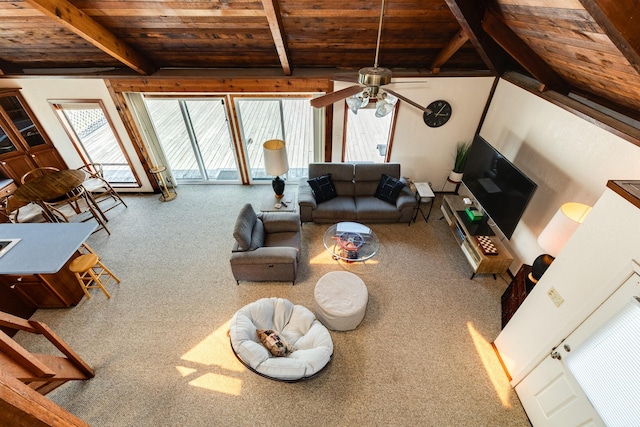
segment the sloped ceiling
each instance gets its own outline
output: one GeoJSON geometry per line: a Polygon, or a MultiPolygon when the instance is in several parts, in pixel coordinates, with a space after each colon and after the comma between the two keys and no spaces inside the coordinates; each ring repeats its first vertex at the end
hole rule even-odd
{"type": "MultiPolygon", "coordinates": [[[[327,77],[332,72],[373,66],[381,6],[380,1],[290,0],[163,0],[145,1],[127,0],[0,0],[0,70],[6,76],[59,74],[61,69],[90,72],[150,75],[167,68],[188,69],[272,69],[285,76],[307,69],[327,70],[327,77]]],[[[472,72],[483,72],[498,75],[510,70],[523,71],[540,82],[540,90],[575,93],[639,119],[640,96],[640,2],[627,0],[385,0],[379,65],[398,72],[426,74],[472,72]]]]}

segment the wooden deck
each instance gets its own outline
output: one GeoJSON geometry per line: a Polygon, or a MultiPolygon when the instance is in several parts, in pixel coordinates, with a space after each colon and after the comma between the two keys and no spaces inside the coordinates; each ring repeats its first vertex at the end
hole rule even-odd
{"type": "MultiPolygon", "coordinates": [[[[186,98],[182,111],[177,98],[150,98],[145,100],[158,137],[174,176],[178,183],[198,182],[240,182],[230,131],[230,125],[226,118],[226,109],[220,98],[186,98]],[[205,177],[201,173],[196,155],[199,150],[205,177]],[[186,128],[185,115],[189,118],[192,125],[191,129],[186,128]]],[[[309,106],[308,100],[285,98],[280,106],[280,100],[250,99],[241,99],[237,108],[243,134],[242,139],[254,180],[269,180],[273,178],[265,174],[262,142],[271,139],[284,139],[287,143],[287,151],[290,168],[286,179],[294,181],[306,176],[308,164],[314,161],[313,134],[313,108],[309,106]],[[279,110],[282,106],[284,122],[284,136],[282,135],[279,110]]],[[[383,162],[391,117],[378,118],[373,115],[373,110],[366,110],[350,117],[346,161],[383,162]]],[[[112,163],[110,178],[117,180],[116,173],[120,170],[115,165],[124,161],[120,152],[101,153],[104,164],[112,163]]],[[[100,141],[110,135],[102,127],[85,139],[93,144],[102,145],[100,141]]]]}

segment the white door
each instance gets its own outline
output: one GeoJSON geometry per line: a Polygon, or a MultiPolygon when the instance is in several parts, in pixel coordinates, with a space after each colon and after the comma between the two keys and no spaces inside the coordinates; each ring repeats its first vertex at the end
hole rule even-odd
{"type": "MultiPolygon", "coordinates": [[[[631,396],[637,396],[640,385],[636,379],[639,375],[637,365],[620,365],[618,360],[636,360],[636,345],[631,342],[622,342],[604,350],[605,357],[596,354],[586,372],[578,372],[574,362],[576,355],[593,344],[588,340],[593,336],[600,340],[598,333],[602,328],[612,325],[620,315],[625,313],[625,309],[635,296],[640,295],[640,276],[637,272],[630,275],[618,289],[592,314],[562,342],[528,375],[515,388],[518,395],[534,427],[545,426],[586,426],[625,425],[605,416],[607,412],[616,413],[616,417],[627,410],[631,418],[637,420],[636,405],[627,405],[621,397],[620,393],[608,388],[606,384],[616,382],[611,374],[612,370],[621,371],[620,375],[627,379],[633,389],[625,393],[631,396]],[[601,412],[597,412],[581,385],[594,379],[605,385],[594,391],[601,396],[591,395],[594,402],[614,403],[608,409],[596,403],[601,412]],[[577,380],[570,367],[579,375],[577,380]],[[605,424],[603,418],[610,420],[605,424]]],[[[632,331],[631,335],[636,336],[638,331],[632,331]]]]}
{"type": "Polygon", "coordinates": [[[549,355],[545,360],[516,386],[516,391],[531,422],[534,427],[544,426],[555,427],[586,426],[606,426],[603,422],[570,372],[566,369],[566,365],[549,355]]]}

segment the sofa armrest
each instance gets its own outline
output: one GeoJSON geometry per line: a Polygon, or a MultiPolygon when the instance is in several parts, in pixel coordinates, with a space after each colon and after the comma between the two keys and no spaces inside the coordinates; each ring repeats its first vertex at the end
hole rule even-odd
{"type": "Polygon", "coordinates": [[[309,184],[305,181],[301,180],[298,187],[298,203],[300,207],[309,207],[312,209],[316,209],[317,205],[315,197],[311,188],[309,184]]]}
{"type": "Polygon", "coordinates": [[[294,247],[262,247],[252,251],[232,252],[230,256],[230,260],[231,264],[239,265],[240,264],[272,264],[289,263],[296,260],[298,252],[294,247]]]}
{"type": "Polygon", "coordinates": [[[401,191],[396,201],[396,206],[399,211],[407,207],[413,208],[417,206],[417,202],[415,194],[411,190],[407,185],[401,191]]]}
{"type": "Polygon", "coordinates": [[[291,232],[296,232],[300,230],[300,218],[299,214],[292,212],[265,212],[258,216],[262,219],[264,227],[266,233],[291,232]]]}

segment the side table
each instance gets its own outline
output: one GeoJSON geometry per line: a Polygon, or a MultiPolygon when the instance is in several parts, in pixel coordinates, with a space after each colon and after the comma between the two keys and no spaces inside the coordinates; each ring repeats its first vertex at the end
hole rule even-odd
{"type": "Polygon", "coordinates": [[[274,194],[272,193],[265,197],[263,199],[260,206],[260,212],[296,212],[296,206],[297,202],[296,197],[296,193],[293,191],[290,192],[285,192],[281,200],[276,199],[274,194]]]}
{"type": "Polygon", "coordinates": [[[413,221],[415,224],[419,211],[422,215],[423,219],[427,222],[431,212],[435,195],[431,186],[431,183],[427,182],[414,182],[414,184],[416,191],[415,195],[418,202],[415,213],[413,219],[413,221]],[[430,203],[429,210],[426,216],[422,209],[422,205],[423,201],[430,203]]]}
{"type": "Polygon", "coordinates": [[[523,264],[501,297],[502,311],[502,328],[504,328],[507,323],[515,313],[527,296],[531,290],[527,288],[526,277],[532,271],[532,266],[523,264]]]}

